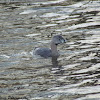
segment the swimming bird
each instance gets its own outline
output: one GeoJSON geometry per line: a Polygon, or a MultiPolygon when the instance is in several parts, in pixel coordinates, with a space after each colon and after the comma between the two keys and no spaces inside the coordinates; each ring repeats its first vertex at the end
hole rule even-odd
{"type": "Polygon", "coordinates": [[[57,50],[58,43],[59,44],[65,43],[65,39],[60,35],[56,35],[52,37],[51,44],[51,49],[49,48],[41,48],[43,47],[39,48],[36,48],[35,51],[35,55],[39,55],[44,58],[46,58],[56,56],[57,56],[58,58],[59,54],[57,50]]]}

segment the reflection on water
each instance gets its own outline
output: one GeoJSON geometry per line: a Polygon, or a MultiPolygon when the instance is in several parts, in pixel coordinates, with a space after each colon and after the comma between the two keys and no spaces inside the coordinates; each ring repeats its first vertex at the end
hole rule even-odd
{"type": "Polygon", "coordinates": [[[53,67],[58,67],[58,63],[57,58],[59,57],[53,56],[52,59],[52,63],[53,67]]]}
{"type": "Polygon", "coordinates": [[[64,100],[68,99],[69,100],[86,100],[93,99],[100,100],[100,78],[99,80],[100,72],[100,18],[100,1],[86,2],[87,1],[75,2],[73,3],[75,4],[67,5],[69,3],[65,0],[46,1],[42,0],[40,3],[35,1],[29,4],[27,2],[21,3],[16,3],[0,4],[0,100],[4,99],[6,100],[10,99],[14,100],[16,99],[21,100],[19,99],[25,100],[29,99],[30,100],[60,100],[58,99],[64,100]],[[55,34],[59,34],[60,32],[64,37],[64,38],[68,40],[65,44],[59,46],[58,48],[60,53],[60,57],[54,57],[47,59],[40,58],[34,55],[34,49],[37,47],[49,47],[50,45],[51,36],[55,34]]]}

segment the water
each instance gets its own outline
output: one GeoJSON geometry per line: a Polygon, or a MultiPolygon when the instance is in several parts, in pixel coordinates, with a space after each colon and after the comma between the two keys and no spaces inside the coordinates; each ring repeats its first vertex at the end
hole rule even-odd
{"type": "Polygon", "coordinates": [[[21,3],[21,2],[14,3],[0,4],[0,100],[16,100],[14,99],[23,100],[80,100],[100,100],[100,78],[99,80],[100,72],[100,15],[100,1],[86,2],[87,1],[75,2],[71,3],[73,4],[68,5],[68,2],[63,0],[58,1],[53,1],[55,2],[50,1],[26,2],[21,3]],[[67,41],[66,43],[58,46],[60,54],[60,58],[48,59],[44,59],[34,55],[34,49],[37,47],[50,47],[50,41],[53,34],[62,34],[67,41]]]}

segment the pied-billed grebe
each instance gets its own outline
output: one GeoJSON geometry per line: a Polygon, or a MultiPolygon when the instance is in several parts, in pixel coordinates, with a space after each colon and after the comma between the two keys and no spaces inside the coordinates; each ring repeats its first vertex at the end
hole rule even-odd
{"type": "Polygon", "coordinates": [[[46,58],[55,56],[59,56],[59,54],[57,50],[57,45],[63,43],[65,43],[65,39],[60,35],[57,35],[53,36],[53,37],[51,41],[51,49],[47,48],[36,48],[35,51],[35,55],[40,55],[42,57],[46,58]]]}

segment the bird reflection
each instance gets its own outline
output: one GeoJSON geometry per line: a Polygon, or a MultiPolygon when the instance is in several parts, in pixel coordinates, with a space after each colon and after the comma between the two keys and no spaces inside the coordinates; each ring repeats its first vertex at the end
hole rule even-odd
{"type": "Polygon", "coordinates": [[[61,76],[64,72],[64,70],[63,70],[61,65],[59,63],[57,59],[58,59],[58,56],[52,56],[52,67],[54,68],[58,68],[55,70],[55,74],[60,74],[61,76]]]}
{"type": "Polygon", "coordinates": [[[53,67],[58,67],[58,59],[57,61],[58,57],[59,56],[52,56],[52,63],[53,67]]]}

